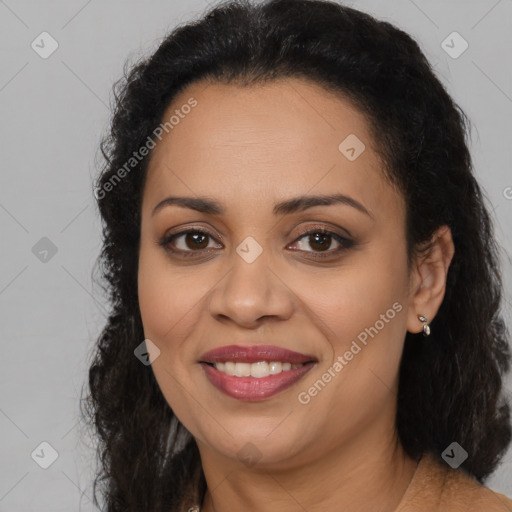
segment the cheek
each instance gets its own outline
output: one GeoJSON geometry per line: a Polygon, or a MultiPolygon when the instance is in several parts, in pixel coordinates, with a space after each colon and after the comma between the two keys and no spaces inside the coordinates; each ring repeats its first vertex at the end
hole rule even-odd
{"type": "Polygon", "coordinates": [[[165,340],[165,333],[171,328],[173,324],[172,320],[175,313],[174,305],[170,301],[172,295],[166,275],[152,256],[146,251],[141,249],[139,262],[138,283],[138,290],[139,306],[146,337],[157,343],[160,348],[160,343],[165,340]]]}
{"type": "Polygon", "coordinates": [[[138,290],[139,306],[146,336],[166,346],[187,322],[187,313],[194,314],[194,306],[198,304],[201,298],[199,289],[177,272],[172,272],[169,262],[163,249],[149,247],[143,242],[140,249],[138,279],[138,290]]]}
{"type": "Polygon", "coordinates": [[[349,272],[340,274],[338,279],[326,279],[324,287],[309,298],[309,305],[324,327],[330,353],[324,351],[326,356],[313,376],[305,381],[300,390],[299,407],[307,411],[308,417],[322,419],[328,414],[336,428],[325,433],[332,436],[333,443],[342,430],[346,436],[354,435],[361,425],[374,421],[385,408],[391,408],[395,395],[392,391],[397,382],[397,376],[402,350],[406,319],[405,297],[401,293],[401,274],[404,270],[399,261],[391,265],[381,261],[380,265],[351,267],[349,272]]]}
{"type": "MultiPolygon", "coordinates": [[[[324,286],[310,299],[315,301],[317,309],[325,322],[329,325],[336,334],[345,334],[337,339],[344,340],[348,336],[355,336],[366,328],[374,325],[384,315],[386,319],[395,320],[396,309],[405,309],[406,287],[406,277],[405,264],[397,254],[397,258],[379,259],[368,258],[367,261],[362,261],[346,270],[341,271],[338,278],[331,276],[325,280],[324,286]],[[401,307],[397,306],[393,309],[394,303],[399,303],[401,307]]],[[[386,326],[396,322],[386,322],[386,326]]]]}
{"type": "Polygon", "coordinates": [[[187,361],[193,357],[186,352],[188,335],[197,323],[197,316],[200,305],[201,285],[197,288],[191,285],[190,280],[170,270],[169,264],[159,251],[141,244],[139,261],[138,284],[139,307],[143,324],[145,338],[150,339],[160,350],[159,356],[152,362],[151,369],[166,401],[179,419],[188,425],[193,425],[195,416],[201,411],[193,412],[194,407],[187,398],[186,389],[190,389],[187,361]]]}
{"type": "Polygon", "coordinates": [[[342,370],[338,365],[337,378],[333,388],[338,388],[341,396],[350,401],[350,396],[362,398],[366,395],[367,401],[371,402],[376,398],[374,386],[379,379],[391,389],[395,381],[400,360],[406,328],[406,282],[407,277],[405,248],[403,253],[396,248],[391,250],[370,251],[355,264],[340,270],[338,275],[325,279],[324,286],[317,288],[317,292],[309,298],[311,309],[329,329],[324,329],[331,353],[322,364],[321,373],[326,371],[342,356],[342,370]]]}
{"type": "Polygon", "coordinates": [[[208,295],[218,278],[218,273],[199,272],[194,266],[180,267],[172,266],[165,251],[142,245],[139,260],[138,287],[139,307],[145,336],[156,344],[160,351],[160,356],[153,365],[156,373],[159,367],[178,375],[185,375],[186,371],[197,371],[201,368],[195,364],[197,357],[197,340],[204,337],[204,318],[208,308],[208,295]]]}

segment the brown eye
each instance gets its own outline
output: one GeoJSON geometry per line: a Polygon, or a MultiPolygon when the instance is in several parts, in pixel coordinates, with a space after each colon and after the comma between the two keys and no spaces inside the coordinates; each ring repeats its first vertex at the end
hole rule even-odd
{"type": "Polygon", "coordinates": [[[214,238],[208,232],[199,230],[190,230],[177,233],[165,238],[162,242],[163,246],[174,252],[191,253],[214,247],[219,248],[216,246],[211,244],[214,238]]]}
{"type": "Polygon", "coordinates": [[[335,249],[342,244],[338,241],[339,237],[333,233],[318,231],[303,234],[296,242],[300,250],[304,250],[308,252],[324,252],[332,248],[333,244],[338,244],[333,248],[335,249]],[[307,249],[309,246],[313,251],[307,249]]]}
{"type": "Polygon", "coordinates": [[[324,251],[330,248],[331,244],[333,240],[329,234],[321,233],[316,233],[312,235],[308,235],[309,239],[309,243],[312,248],[319,251],[324,251]]]}
{"type": "Polygon", "coordinates": [[[292,245],[296,246],[298,251],[309,253],[314,257],[325,257],[334,256],[339,253],[354,246],[354,242],[334,232],[327,230],[324,228],[315,228],[301,234],[292,245]]]}
{"type": "Polygon", "coordinates": [[[208,245],[208,235],[201,233],[185,233],[184,243],[187,248],[196,249],[205,249],[208,245]]]}

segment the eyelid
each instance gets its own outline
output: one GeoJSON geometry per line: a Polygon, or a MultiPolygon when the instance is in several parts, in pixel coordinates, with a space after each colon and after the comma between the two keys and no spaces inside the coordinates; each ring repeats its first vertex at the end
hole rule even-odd
{"type": "Polygon", "coordinates": [[[343,239],[349,241],[353,239],[352,235],[345,229],[332,227],[327,223],[316,223],[305,228],[299,232],[296,236],[294,240],[295,241],[299,238],[305,235],[314,233],[318,232],[328,234],[334,234],[343,239]],[[340,234],[337,230],[341,230],[346,232],[348,234],[344,235],[340,234]]]}
{"type": "Polygon", "coordinates": [[[213,234],[213,230],[200,225],[194,226],[190,226],[179,226],[165,232],[165,233],[157,243],[161,244],[167,240],[168,241],[173,238],[190,233],[194,233],[198,232],[206,235],[219,241],[224,242],[225,236],[219,233],[215,230],[216,234],[213,234]]]}

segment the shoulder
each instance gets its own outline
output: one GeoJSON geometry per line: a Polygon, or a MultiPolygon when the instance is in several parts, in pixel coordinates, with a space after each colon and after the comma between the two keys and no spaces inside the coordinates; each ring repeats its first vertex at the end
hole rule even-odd
{"type": "Polygon", "coordinates": [[[460,469],[454,470],[448,466],[442,470],[445,475],[444,482],[440,497],[442,502],[447,510],[470,512],[512,512],[512,500],[505,496],[495,492],[483,485],[474,478],[460,469]],[[450,509],[446,508],[449,504],[450,509]]]}
{"type": "Polygon", "coordinates": [[[512,512],[512,500],[505,496],[495,492],[483,485],[470,475],[461,469],[453,469],[435,454],[425,453],[420,461],[412,481],[404,496],[402,502],[395,512],[414,512],[425,510],[443,512],[512,512]]]}

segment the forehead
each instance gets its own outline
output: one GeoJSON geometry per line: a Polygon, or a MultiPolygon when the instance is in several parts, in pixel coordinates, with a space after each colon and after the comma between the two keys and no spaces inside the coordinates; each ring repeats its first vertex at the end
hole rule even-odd
{"type": "Polygon", "coordinates": [[[365,117],[346,100],[316,84],[302,79],[289,78],[247,87],[229,84],[198,82],[192,84],[176,96],[163,115],[163,123],[174,115],[174,126],[162,138],[153,151],[148,169],[145,197],[153,203],[172,193],[214,196],[229,204],[235,191],[238,199],[257,205],[275,199],[303,194],[307,192],[322,193],[342,192],[354,195],[372,211],[382,201],[389,201],[395,193],[384,179],[381,162],[376,152],[365,117]],[[182,107],[192,99],[198,103],[191,109],[182,107]]]}

